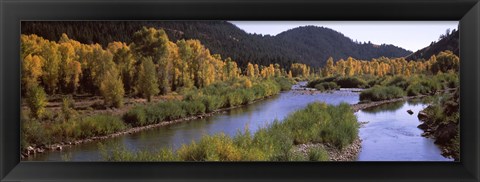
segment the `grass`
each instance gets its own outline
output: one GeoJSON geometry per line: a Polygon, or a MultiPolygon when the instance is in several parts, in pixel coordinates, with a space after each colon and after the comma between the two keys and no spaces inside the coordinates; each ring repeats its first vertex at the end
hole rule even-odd
{"type": "Polygon", "coordinates": [[[368,83],[364,79],[357,77],[324,77],[326,78],[322,78],[311,81],[307,84],[307,87],[314,88],[319,84],[327,83],[332,82],[339,86],[341,88],[364,88],[368,87],[368,83]]]}
{"type": "Polygon", "coordinates": [[[376,101],[387,100],[391,99],[398,98],[405,96],[405,92],[400,88],[395,86],[379,86],[377,85],[369,89],[363,90],[360,94],[360,100],[365,102],[366,101],[376,101]]]}
{"type": "Polygon", "coordinates": [[[281,91],[290,89],[292,82],[284,77],[277,77],[269,79],[261,79],[253,80],[251,85],[245,84],[246,78],[216,83],[201,89],[190,90],[185,91],[183,100],[175,99],[163,102],[135,106],[129,110],[121,117],[105,115],[82,116],[78,116],[67,99],[64,102],[64,106],[61,113],[54,114],[44,111],[41,117],[33,117],[26,111],[22,111],[22,147],[23,149],[29,146],[37,146],[89,138],[96,136],[103,136],[127,129],[131,127],[143,126],[182,118],[214,111],[218,109],[248,104],[256,100],[277,94],[281,91]]]}
{"type": "Polygon", "coordinates": [[[28,118],[28,116],[22,115],[21,123],[22,121],[22,148],[26,148],[28,146],[36,146],[77,140],[84,139],[96,136],[103,136],[124,130],[127,127],[119,117],[107,115],[97,115],[73,118],[69,120],[62,120],[60,117],[48,122],[32,118],[28,118]]]}
{"type": "Polygon", "coordinates": [[[225,82],[213,84],[204,88],[187,91],[184,94],[184,100],[174,100],[158,103],[140,106],[136,106],[123,115],[123,120],[128,124],[132,126],[143,126],[181,118],[194,115],[203,114],[207,112],[212,112],[218,109],[238,106],[251,103],[259,99],[278,94],[283,89],[291,88],[291,82],[282,77],[276,77],[278,78],[263,80],[254,80],[251,87],[247,87],[243,84],[244,80],[234,80],[229,82],[225,82]]]}
{"type": "Polygon", "coordinates": [[[108,161],[324,161],[330,159],[324,148],[320,147],[314,147],[309,149],[306,156],[295,151],[295,145],[302,143],[328,143],[341,149],[352,143],[358,135],[358,122],[353,112],[348,104],[344,103],[336,106],[323,103],[311,103],[306,108],[296,111],[288,116],[282,121],[275,121],[270,125],[257,131],[253,134],[247,129],[231,137],[221,133],[210,136],[206,135],[197,141],[193,141],[189,144],[184,144],[181,148],[176,151],[164,148],[154,152],[139,151],[137,152],[131,152],[122,147],[114,149],[110,151],[104,148],[102,150],[103,158],[108,161]]]}
{"type": "Polygon", "coordinates": [[[315,87],[317,90],[321,91],[336,90],[340,88],[340,86],[339,86],[334,82],[321,82],[323,83],[316,84],[315,87]]]}

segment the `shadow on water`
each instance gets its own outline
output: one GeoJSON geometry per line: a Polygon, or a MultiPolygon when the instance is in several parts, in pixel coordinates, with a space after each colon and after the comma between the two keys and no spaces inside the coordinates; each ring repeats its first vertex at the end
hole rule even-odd
{"type": "Polygon", "coordinates": [[[401,108],[405,103],[405,101],[400,101],[398,102],[391,103],[387,104],[384,104],[379,106],[367,108],[368,109],[363,109],[362,111],[366,113],[370,113],[373,114],[383,112],[394,112],[401,108]]]}

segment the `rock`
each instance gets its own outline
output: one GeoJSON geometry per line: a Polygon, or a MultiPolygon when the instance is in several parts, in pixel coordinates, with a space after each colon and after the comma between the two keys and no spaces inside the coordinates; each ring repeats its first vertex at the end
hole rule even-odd
{"type": "Polygon", "coordinates": [[[423,130],[427,130],[428,129],[428,125],[425,123],[423,123],[419,125],[416,127],[423,130]]]}
{"type": "Polygon", "coordinates": [[[408,113],[411,115],[415,113],[411,110],[407,110],[407,114],[408,113]]]}
{"type": "Polygon", "coordinates": [[[55,148],[55,150],[62,151],[63,149],[63,147],[59,145],[58,144],[55,148]]]}
{"type": "Polygon", "coordinates": [[[39,153],[44,153],[45,150],[40,148],[37,148],[36,152],[39,153]]]}
{"type": "Polygon", "coordinates": [[[457,125],[453,123],[451,123],[444,125],[440,125],[433,134],[436,140],[435,142],[438,144],[443,144],[448,143],[451,139],[455,137],[455,135],[457,132],[457,125]]]}
{"type": "Polygon", "coordinates": [[[33,146],[28,146],[25,150],[27,154],[27,155],[34,154],[36,153],[35,148],[31,147],[33,146]]]}
{"type": "Polygon", "coordinates": [[[421,111],[418,113],[418,119],[422,121],[423,121],[427,120],[428,116],[425,112],[421,111]]]}

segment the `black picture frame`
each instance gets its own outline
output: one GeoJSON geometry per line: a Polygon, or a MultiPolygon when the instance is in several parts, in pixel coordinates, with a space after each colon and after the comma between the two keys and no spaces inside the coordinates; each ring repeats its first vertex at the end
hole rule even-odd
{"type": "Polygon", "coordinates": [[[0,57],[0,181],[118,181],[122,180],[143,181],[300,181],[479,181],[480,177],[479,143],[480,69],[480,4],[478,0],[317,0],[181,0],[177,1],[167,0],[143,0],[139,1],[127,0],[62,0],[0,0],[0,7],[0,57]],[[20,75],[19,47],[20,35],[20,21],[25,20],[161,20],[344,20],[460,20],[461,96],[461,162],[333,162],[319,163],[289,162],[240,162],[234,163],[212,162],[193,163],[181,162],[154,163],[140,162],[21,162],[19,157],[20,75]]]}

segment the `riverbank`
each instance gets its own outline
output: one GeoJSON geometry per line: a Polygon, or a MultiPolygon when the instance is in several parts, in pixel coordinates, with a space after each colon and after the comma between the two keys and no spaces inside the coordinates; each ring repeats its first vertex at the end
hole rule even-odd
{"type": "Polygon", "coordinates": [[[445,157],[452,158],[456,161],[460,161],[460,153],[459,120],[459,100],[460,94],[458,88],[453,94],[445,97],[441,99],[439,103],[431,105],[419,112],[417,116],[422,123],[417,127],[424,131],[423,136],[429,138],[433,138],[436,144],[441,148],[442,154],[445,157]]]}
{"type": "MultiPolygon", "coordinates": [[[[91,142],[95,141],[108,139],[124,135],[137,133],[142,131],[159,127],[162,127],[178,123],[197,119],[201,119],[206,117],[210,117],[220,113],[224,113],[232,109],[244,106],[246,105],[239,105],[226,108],[218,109],[212,112],[191,116],[168,121],[164,121],[159,123],[143,126],[133,127],[123,131],[118,132],[103,136],[97,136],[79,140],[71,141],[67,141],[59,143],[49,144],[51,145],[30,146],[25,149],[21,152],[21,159],[24,159],[30,156],[34,155],[38,153],[43,153],[48,150],[53,151],[60,151],[64,149],[64,148],[91,142]]],[[[276,95],[256,100],[248,104],[251,104],[267,99],[271,97],[275,97],[276,95]]]]}

